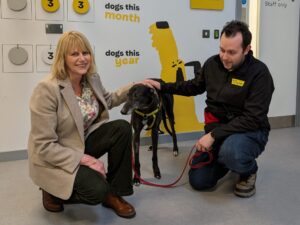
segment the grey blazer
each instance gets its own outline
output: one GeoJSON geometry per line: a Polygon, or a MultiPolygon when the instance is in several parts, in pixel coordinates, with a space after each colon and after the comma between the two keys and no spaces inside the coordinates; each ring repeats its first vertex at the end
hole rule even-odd
{"type": "MultiPolygon", "coordinates": [[[[79,166],[80,160],[84,154],[85,144],[85,140],[82,115],[75,95],[69,79],[64,80],[52,79],[48,76],[40,82],[34,90],[30,100],[31,128],[28,143],[29,173],[34,183],[48,192],[62,199],[68,199],[72,193],[75,176],[79,166]]],[[[93,131],[109,120],[109,115],[108,110],[123,103],[126,99],[126,95],[132,84],[123,87],[114,92],[108,92],[103,86],[98,73],[87,78],[99,102],[105,108],[93,124],[89,128],[86,134],[86,137],[93,131]]]]}

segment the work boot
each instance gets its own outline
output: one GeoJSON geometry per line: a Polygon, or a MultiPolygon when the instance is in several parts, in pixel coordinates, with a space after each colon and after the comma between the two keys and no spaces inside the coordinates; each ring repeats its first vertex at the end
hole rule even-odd
{"type": "Polygon", "coordinates": [[[250,197],[254,195],[256,191],[255,185],[256,179],[256,173],[255,173],[248,176],[241,176],[238,182],[236,183],[234,191],[235,195],[236,195],[240,197],[246,198],[250,197]]]}
{"type": "Polygon", "coordinates": [[[42,200],[44,208],[48,211],[53,212],[62,212],[64,209],[63,205],[63,201],[60,199],[54,196],[43,190],[42,191],[42,200]]]}
{"type": "Polygon", "coordinates": [[[115,211],[116,214],[121,217],[128,218],[133,218],[136,214],[134,207],[129,203],[127,202],[121,197],[117,195],[109,193],[104,202],[103,201],[103,206],[109,208],[110,208],[115,211]]]}

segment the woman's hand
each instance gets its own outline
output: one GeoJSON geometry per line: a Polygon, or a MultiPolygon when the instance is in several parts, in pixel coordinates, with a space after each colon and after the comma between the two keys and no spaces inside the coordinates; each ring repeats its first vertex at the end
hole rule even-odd
{"type": "Polygon", "coordinates": [[[101,174],[106,178],[106,170],[103,162],[97,159],[96,158],[93,164],[89,166],[92,170],[93,169],[101,174]]]}
{"type": "Polygon", "coordinates": [[[84,165],[87,166],[92,169],[98,172],[104,176],[106,179],[106,170],[103,162],[89,155],[85,154],[84,154],[82,158],[81,157],[80,165],[84,165]]]}
{"type": "Polygon", "coordinates": [[[207,133],[198,140],[195,145],[198,151],[206,152],[212,150],[212,146],[215,140],[214,139],[211,135],[211,133],[207,133]]]}

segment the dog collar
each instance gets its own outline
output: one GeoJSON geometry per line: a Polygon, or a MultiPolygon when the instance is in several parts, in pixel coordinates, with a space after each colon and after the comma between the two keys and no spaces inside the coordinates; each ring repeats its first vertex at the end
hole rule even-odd
{"type": "Polygon", "coordinates": [[[153,120],[150,126],[147,127],[147,130],[151,129],[153,126],[155,122],[157,112],[159,111],[159,107],[158,106],[155,110],[149,113],[144,113],[136,109],[135,108],[134,112],[141,116],[145,119],[151,116],[153,117],[153,120]]]}

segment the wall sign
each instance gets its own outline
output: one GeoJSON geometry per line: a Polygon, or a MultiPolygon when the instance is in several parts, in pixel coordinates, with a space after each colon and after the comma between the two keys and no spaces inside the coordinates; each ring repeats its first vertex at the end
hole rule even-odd
{"type": "Polygon", "coordinates": [[[60,8],[60,4],[59,0],[42,0],[42,8],[47,12],[51,13],[55,12],[60,8]]]}
{"type": "Polygon", "coordinates": [[[26,8],[27,4],[27,0],[7,0],[7,4],[9,8],[10,9],[14,11],[21,11],[26,8]]]}
{"type": "Polygon", "coordinates": [[[89,2],[88,0],[73,0],[73,8],[76,13],[81,14],[86,14],[89,10],[90,7],[89,2]]]}
{"type": "MultiPolygon", "coordinates": [[[[180,53],[174,36],[172,30],[167,21],[159,21],[150,25],[149,30],[151,35],[152,45],[157,51],[161,64],[161,71],[160,78],[166,82],[173,82],[182,81],[187,79],[184,60],[180,58],[180,53]]],[[[174,95],[174,112],[176,120],[175,128],[177,132],[182,132],[199,130],[203,130],[203,123],[199,122],[195,112],[195,103],[193,98],[191,97],[188,98],[183,96],[174,95]]]]}
{"type": "Polygon", "coordinates": [[[28,55],[27,51],[23,48],[18,46],[9,50],[8,57],[11,63],[15,65],[22,65],[26,63],[28,59],[28,55]]]}
{"type": "MultiPolygon", "coordinates": [[[[0,0],[0,17],[2,18],[9,19],[13,19],[28,20],[32,19],[32,1],[34,0],[0,0]]],[[[6,33],[8,32],[6,31],[5,31],[6,33]]]]}
{"type": "Polygon", "coordinates": [[[96,21],[94,20],[95,14],[95,3],[96,1],[98,5],[99,4],[99,0],[68,0],[67,3],[67,17],[68,21],[71,21],[76,22],[74,21],[83,22],[90,22],[94,23],[96,21]]]}
{"type": "Polygon", "coordinates": [[[65,5],[65,1],[63,0],[54,0],[56,1],[50,0],[35,0],[35,7],[36,11],[35,12],[35,16],[36,20],[40,20],[55,21],[64,20],[64,11],[66,11],[65,5]]]}
{"type": "Polygon", "coordinates": [[[7,73],[32,73],[33,71],[33,59],[32,55],[33,51],[33,47],[32,45],[20,44],[5,44],[3,45],[2,46],[2,63],[3,67],[2,68],[2,72],[7,73]]]}
{"type": "Polygon", "coordinates": [[[45,64],[50,65],[54,64],[53,63],[54,55],[55,52],[55,48],[51,46],[48,48],[43,50],[42,53],[42,60],[45,64]]]}
{"type": "Polygon", "coordinates": [[[224,8],[224,0],[190,0],[190,7],[193,9],[201,9],[218,10],[223,10],[224,8]]]}

